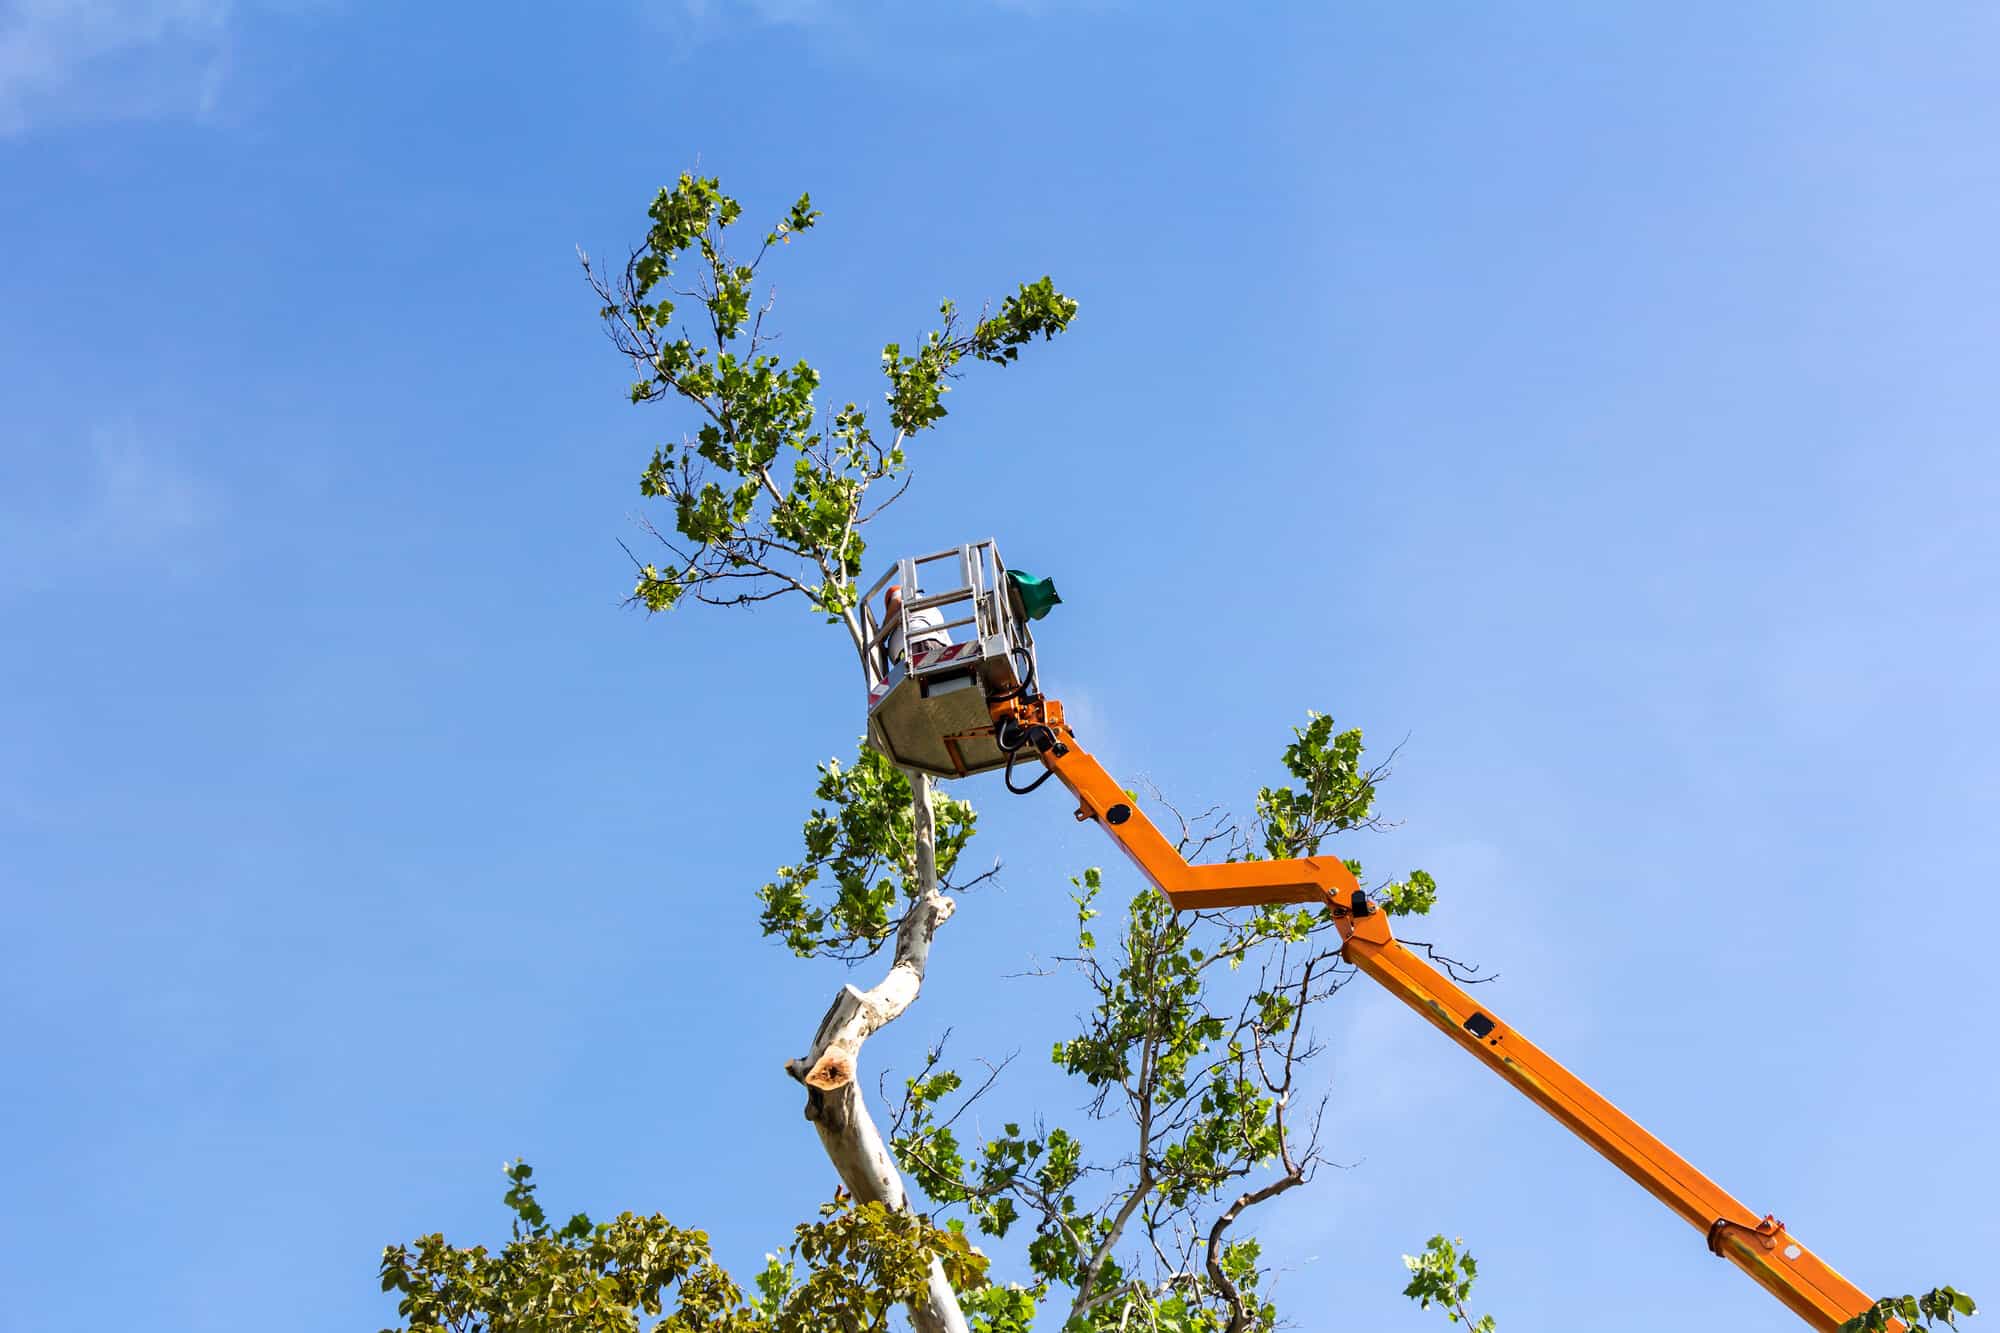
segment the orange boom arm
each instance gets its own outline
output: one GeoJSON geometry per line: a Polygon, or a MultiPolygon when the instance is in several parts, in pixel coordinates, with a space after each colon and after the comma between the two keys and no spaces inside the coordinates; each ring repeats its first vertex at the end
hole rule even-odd
{"type": "Polygon", "coordinates": [[[1286,903],[1323,903],[1343,936],[1343,958],[1382,985],[1524,1094],[1706,1236],[1709,1249],[1742,1269],[1814,1328],[1829,1333],[1872,1307],[1870,1298],[1796,1240],[1769,1214],[1760,1218],[1564,1067],[1476,1002],[1446,976],[1393,938],[1385,915],[1371,903],[1340,859],[1322,857],[1191,866],[1094,758],[1078,744],[1054,699],[994,701],[991,713],[1002,748],[1025,755],[1032,750],[1077,799],[1076,819],[1095,821],[1176,908],[1193,910],[1286,903]]]}

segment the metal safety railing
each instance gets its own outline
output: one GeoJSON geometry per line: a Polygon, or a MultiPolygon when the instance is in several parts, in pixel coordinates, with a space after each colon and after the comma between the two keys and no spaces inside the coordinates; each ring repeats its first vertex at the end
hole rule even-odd
{"type": "Polygon", "coordinates": [[[1014,613],[1006,582],[1006,569],[991,538],[928,554],[900,559],[863,594],[858,608],[863,632],[863,666],[871,693],[900,667],[921,675],[956,662],[913,666],[906,659],[910,643],[941,638],[964,643],[953,631],[971,630],[968,637],[981,645],[982,655],[996,644],[1009,654],[1025,654],[1032,664],[1033,644],[1025,626],[1014,613]],[[885,614],[880,598],[892,583],[904,590],[895,614],[885,614]],[[923,611],[936,611],[943,617],[935,624],[914,619],[923,611]],[[934,590],[923,587],[927,575],[935,588],[938,578],[952,578],[953,583],[934,590]],[[903,646],[904,654],[893,662],[887,650],[892,641],[903,646]]]}

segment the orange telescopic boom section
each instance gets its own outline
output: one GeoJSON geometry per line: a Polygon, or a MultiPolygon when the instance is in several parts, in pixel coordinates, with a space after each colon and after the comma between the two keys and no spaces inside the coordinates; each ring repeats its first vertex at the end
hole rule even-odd
{"type": "Polygon", "coordinates": [[[1420,957],[1393,939],[1385,914],[1372,904],[1341,860],[1327,857],[1190,865],[1093,757],[1078,744],[1059,702],[1022,693],[989,703],[995,739],[1008,756],[1037,757],[1077,800],[1076,819],[1096,822],[1176,908],[1194,910],[1283,903],[1324,904],[1343,936],[1343,958],[1386,988],[1586,1142],[1705,1236],[1710,1250],[1738,1266],[1815,1329],[1830,1331],[1872,1307],[1871,1299],[1789,1234],[1773,1216],[1754,1213],[1420,957]]]}

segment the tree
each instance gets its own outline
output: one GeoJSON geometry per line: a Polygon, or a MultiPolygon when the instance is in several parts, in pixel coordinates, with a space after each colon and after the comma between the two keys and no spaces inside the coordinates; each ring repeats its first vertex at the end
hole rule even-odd
{"type": "MultiPolygon", "coordinates": [[[[805,1089],[806,1111],[842,1188],[746,1292],[713,1262],[705,1236],[656,1216],[549,1224],[522,1163],[508,1167],[512,1238],[495,1253],[430,1237],[385,1251],[381,1275],[411,1333],[637,1329],[738,1330],[880,1329],[899,1305],[919,1330],[1155,1329],[1178,1333],[1260,1333],[1278,1322],[1269,1269],[1245,1221],[1259,1207],[1310,1180],[1323,1159],[1307,1069],[1318,1051],[1307,1020],[1354,976],[1323,913],[1279,907],[1179,913],[1149,888],[1132,895],[1106,930],[1104,876],[1086,868],[1073,879],[1074,944],[1054,969],[1089,997],[1080,1030],[1052,1046],[1052,1060],[1091,1093],[1080,1123],[1059,1126],[1026,1112],[978,1143],[960,1140],[966,1107],[1005,1094],[1002,1062],[972,1081],[947,1064],[941,1041],[896,1098],[885,1134],[860,1090],[864,1043],[918,1000],[937,934],[984,875],[956,877],[978,820],[972,806],[864,748],[852,761],[821,764],[798,858],[756,891],[761,930],[802,959],[889,960],[873,987],[843,986],[787,1071],[805,1089]],[[1017,1282],[996,1283],[972,1235],[1021,1249],[1017,1282]]],[[[825,409],[817,370],[772,354],[762,265],[820,219],[803,195],[743,260],[730,252],[742,209],[714,180],[685,175],[653,201],[646,241],[614,272],[583,262],[611,342],[636,370],[632,402],[676,404],[692,429],[651,453],[639,489],[671,521],[641,520],[656,548],[633,558],[632,603],[659,614],[693,603],[729,608],[787,598],[867,652],[857,599],[869,523],[909,491],[912,446],[946,417],[945,396],[973,365],[1003,366],[1067,329],[1078,307],[1042,276],[966,320],[949,301],[912,349],[887,344],[882,430],[854,400],[825,409]]],[[[1186,818],[1159,792],[1149,798],[1188,859],[1312,856],[1341,834],[1379,826],[1377,791],[1388,764],[1368,761],[1361,733],[1310,713],[1281,753],[1286,780],[1256,792],[1242,821],[1218,809],[1186,818]]],[[[1438,1238],[1412,1268],[1410,1296],[1464,1318],[1474,1262],[1438,1238]]],[[[1392,916],[1423,915],[1437,899],[1436,881],[1418,869],[1371,885],[1369,896],[1392,916]]]]}
{"type": "MultiPolygon", "coordinates": [[[[868,524],[908,488],[908,445],[947,416],[944,399],[967,361],[1005,366],[1029,343],[1062,333],[1077,310],[1047,277],[1025,284],[967,326],[951,301],[911,353],[895,342],[883,348],[888,438],[878,436],[867,411],[852,401],[824,414],[815,405],[820,376],[806,361],[783,366],[763,332],[771,298],[758,302],[757,271],[771,251],[812,228],[820,215],[803,195],[745,262],[730,254],[729,235],[742,210],[713,180],[686,175],[654,200],[646,241],[612,277],[584,263],[613,343],[637,370],[632,402],[675,401],[694,413],[694,433],[655,451],[641,477],[641,494],[672,506],[672,534],[648,524],[664,555],[637,566],[633,600],[658,613],[687,599],[728,607],[795,596],[844,630],[855,653],[866,651],[856,594],[868,524]],[[698,311],[695,334],[675,318],[687,301],[698,311]]],[[[820,1023],[807,1054],[787,1067],[808,1090],[807,1112],[847,1191],[856,1199],[905,1210],[910,1198],[853,1078],[863,1042],[917,999],[934,935],[955,910],[946,876],[973,823],[969,805],[941,797],[925,777],[895,774],[865,758],[846,772],[829,763],[822,786],[840,809],[808,829],[808,859],[766,893],[766,915],[800,943],[828,930],[827,949],[893,942],[892,964],[869,991],[844,987],[820,1023]],[[841,893],[828,910],[785,906],[828,857],[842,879],[841,893]],[[894,867],[906,905],[891,930],[881,872],[894,867]]],[[[930,1299],[913,1304],[913,1316],[925,1330],[964,1327],[941,1264],[933,1264],[930,1299]]]]}

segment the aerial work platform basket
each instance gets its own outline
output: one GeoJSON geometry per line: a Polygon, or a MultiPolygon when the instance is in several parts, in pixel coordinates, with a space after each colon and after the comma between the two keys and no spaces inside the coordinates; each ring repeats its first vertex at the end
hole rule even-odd
{"type": "Polygon", "coordinates": [[[988,699],[1011,697],[1034,687],[1035,651],[1021,589],[1035,582],[1007,571],[991,538],[923,556],[904,558],[867,590],[859,608],[864,634],[863,660],[868,689],[867,742],[902,767],[946,778],[973,775],[1004,767],[1008,757],[995,742],[988,699]],[[893,587],[901,597],[886,596],[893,587]]]}

